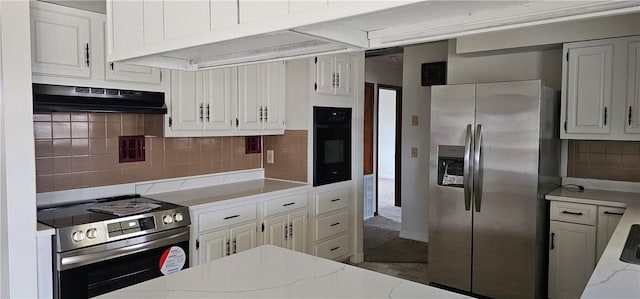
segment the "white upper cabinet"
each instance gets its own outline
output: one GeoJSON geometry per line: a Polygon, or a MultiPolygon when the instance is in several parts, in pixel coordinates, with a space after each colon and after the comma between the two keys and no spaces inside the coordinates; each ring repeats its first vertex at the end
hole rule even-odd
{"type": "Polygon", "coordinates": [[[138,47],[144,44],[144,30],[145,26],[144,21],[144,12],[145,8],[144,1],[140,0],[136,1],[114,1],[110,2],[111,6],[111,13],[118,21],[111,23],[113,35],[118,36],[118,39],[114,40],[112,47],[114,49],[124,49],[138,47]]]}
{"type": "Polygon", "coordinates": [[[236,76],[237,70],[234,68],[228,68],[224,69],[217,69],[204,72],[204,93],[203,100],[205,107],[205,119],[204,126],[206,130],[227,130],[231,129],[231,113],[235,111],[232,107],[232,101],[235,105],[236,94],[236,76]]]}
{"type": "Polygon", "coordinates": [[[31,45],[32,70],[34,74],[83,78],[91,78],[91,55],[93,50],[91,42],[90,29],[90,17],[75,14],[70,10],[53,5],[31,2],[31,45]]]}
{"type": "Polygon", "coordinates": [[[215,32],[218,29],[236,25],[238,24],[238,5],[237,1],[210,1],[211,30],[215,32]]]}
{"type": "Polygon", "coordinates": [[[351,95],[351,71],[353,63],[353,59],[351,56],[343,55],[332,55],[326,56],[316,57],[315,62],[316,67],[315,72],[316,80],[314,88],[317,94],[334,95],[348,96],[351,95]]]}
{"type": "Polygon", "coordinates": [[[627,86],[628,90],[627,95],[627,120],[625,130],[628,133],[640,133],[640,38],[637,39],[628,43],[628,75],[627,86]]]}
{"type": "Polygon", "coordinates": [[[274,62],[263,64],[242,66],[238,68],[238,128],[241,130],[284,130],[285,96],[285,69],[284,62],[274,62]]]}
{"type": "Polygon", "coordinates": [[[209,31],[210,29],[210,10],[209,1],[203,1],[192,0],[188,1],[163,1],[164,39],[166,40],[188,36],[209,31]]]}
{"type": "Polygon", "coordinates": [[[301,12],[305,12],[312,11],[315,9],[319,9],[327,6],[328,2],[327,0],[315,0],[299,1],[295,1],[295,0],[289,2],[289,13],[292,14],[296,14],[301,12]]]}
{"type": "Polygon", "coordinates": [[[250,0],[238,0],[239,12],[240,19],[239,20],[241,24],[257,20],[286,15],[289,13],[289,0],[272,0],[268,1],[250,0]]]}
{"type": "Polygon", "coordinates": [[[127,64],[119,63],[109,63],[106,68],[106,75],[105,79],[111,81],[124,81],[129,82],[152,83],[160,83],[161,79],[161,73],[160,69],[146,66],[142,66],[127,64]]]}
{"type": "Polygon", "coordinates": [[[640,140],[640,123],[638,119],[640,115],[635,108],[640,104],[638,88],[640,84],[638,78],[640,73],[637,61],[640,56],[640,37],[631,37],[617,38],[570,43],[564,44],[563,80],[562,84],[561,139],[626,140],[640,140]]]}
{"type": "Polygon", "coordinates": [[[197,96],[201,93],[202,83],[198,83],[202,80],[202,72],[197,72],[171,71],[171,106],[170,111],[171,123],[170,125],[172,130],[201,130],[203,127],[203,122],[201,118],[203,111],[202,102],[197,96]]]}
{"type": "Polygon", "coordinates": [[[567,99],[567,133],[594,133],[607,134],[611,132],[611,111],[613,54],[614,45],[610,43],[591,46],[568,48],[567,99]]]}

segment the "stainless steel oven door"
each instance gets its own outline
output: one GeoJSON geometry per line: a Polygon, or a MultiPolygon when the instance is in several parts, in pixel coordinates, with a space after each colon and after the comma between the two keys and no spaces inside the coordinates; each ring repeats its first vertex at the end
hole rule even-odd
{"type": "Polygon", "coordinates": [[[56,270],[54,281],[54,298],[89,298],[167,274],[188,268],[189,234],[189,226],[176,229],[137,237],[62,253],[56,253],[56,270]]]}

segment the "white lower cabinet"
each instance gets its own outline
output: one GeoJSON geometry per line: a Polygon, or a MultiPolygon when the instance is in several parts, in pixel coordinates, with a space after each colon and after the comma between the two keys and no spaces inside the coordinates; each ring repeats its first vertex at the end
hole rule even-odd
{"type": "Polygon", "coordinates": [[[555,299],[570,298],[579,298],[587,283],[595,266],[595,243],[596,235],[594,226],[556,221],[551,221],[550,228],[551,233],[549,257],[549,298],[555,299]]]}
{"type": "Polygon", "coordinates": [[[575,298],[580,297],[596,265],[625,210],[624,208],[558,201],[551,201],[549,243],[549,274],[548,297],[552,299],[575,298]]]}
{"type": "Polygon", "coordinates": [[[264,243],[273,245],[301,252],[306,252],[307,228],[307,209],[280,216],[271,217],[264,219],[264,239],[264,243]]]}
{"type": "Polygon", "coordinates": [[[247,224],[209,233],[201,234],[196,241],[196,249],[198,252],[198,264],[202,264],[207,262],[243,251],[252,248],[256,246],[256,224],[254,223],[247,224]]]}
{"type": "Polygon", "coordinates": [[[312,198],[314,203],[315,213],[313,220],[313,235],[314,239],[313,254],[317,256],[329,259],[336,260],[342,259],[349,255],[350,251],[350,227],[350,210],[351,194],[348,187],[340,187],[338,188],[323,188],[319,191],[314,193],[312,198]]]}

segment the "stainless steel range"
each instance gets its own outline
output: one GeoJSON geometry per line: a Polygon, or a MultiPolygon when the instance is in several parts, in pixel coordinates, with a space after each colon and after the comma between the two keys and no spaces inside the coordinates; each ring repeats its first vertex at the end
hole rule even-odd
{"type": "Polygon", "coordinates": [[[153,278],[179,271],[188,267],[189,233],[190,218],[188,208],[135,195],[122,196],[98,199],[61,206],[39,209],[37,216],[39,222],[55,228],[56,233],[52,240],[54,261],[54,298],[86,298],[95,296],[153,278]]]}

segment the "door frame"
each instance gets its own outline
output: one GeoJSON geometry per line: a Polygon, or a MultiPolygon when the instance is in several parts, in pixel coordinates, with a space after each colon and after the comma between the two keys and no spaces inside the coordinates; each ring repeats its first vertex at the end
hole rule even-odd
{"type": "Polygon", "coordinates": [[[395,186],[394,194],[395,206],[401,207],[401,161],[402,127],[402,87],[398,86],[382,84],[377,84],[376,89],[375,106],[376,104],[375,115],[376,119],[375,124],[376,133],[375,152],[375,165],[376,169],[375,173],[376,189],[376,206],[374,215],[378,215],[378,161],[379,129],[378,131],[379,123],[379,97],[380,89],[392,90],[396,91],[396,112],[395,135],[395,167],[394,174],[395,178],[394,180],[395,186]]]}

